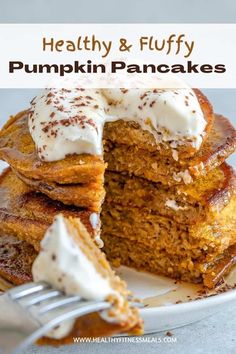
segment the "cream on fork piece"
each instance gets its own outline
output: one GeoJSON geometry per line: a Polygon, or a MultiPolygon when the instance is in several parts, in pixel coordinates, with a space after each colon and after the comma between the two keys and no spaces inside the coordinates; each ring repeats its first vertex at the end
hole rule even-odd
{"type": "MultiPolygon", "coordinates": [[[[53,287],[61,291],[70,296],[76,295],[86,300],[101,302],[108,301],[111,305],[111,312],[104,318],[108,322],[115,323],[125,328],[131,329],[140,323],[138,312],[134,309],[130,308],[128,300],[131,293],[127,290],[126,285],[114,272],[107,261],[105,255],[98,247],[78,218],[71,218],[67,219],[61,215],[58,215],[51,226],[47,231],[44,238],[41,243],[41,249],[33,264],[32,271],[34,280],[37,282],[43,281],[48,283],[53,287]]],[[[51,338],[60,339],[70,335],[77,321],[73,320],[62,324],[46,335],[51,338]]]]}
{"type": "Polygon", "coordinates": [[[76,318],[94,312],[111,308],[111,304],[107,301],[87,301],[83,300],[78,296],[67,296],[62,292],[53,288],[48,284],[43,282],[37,283],[28,283],[12,289],[0,296],[0,353],[6,354],[10,353],[14,354],[23,352],[26,347],[62,323],[66,325],[76,318]]]}

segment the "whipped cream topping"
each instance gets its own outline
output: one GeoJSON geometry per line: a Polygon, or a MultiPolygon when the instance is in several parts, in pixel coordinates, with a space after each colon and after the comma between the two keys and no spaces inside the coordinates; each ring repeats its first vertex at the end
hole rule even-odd
{"type": "MultiPolygon", "coordinates": [[[[50,284],[51,286],[64,292],[68,295],[78,295],[85,299],[92,300],[104,300],[110,295],[116,294],[115,290],[111,287],[109,280],[105,278],[98,272],[93,264],[82,251],[79,246],[74,240],[69,233],[63,216],[58,214],[53,223],[47,231],[41,243],[41,250],[39,254],[36,258],[33,264],[32,271],[34,281],[44,281],[50,284]]],[[[54,338],[61,338],[67,335],[73,327],[75,320],[70,320],[62,323],[59,327],[48,333],[48,336],[54,338]]]]}
{"type": "Polygon", "coordinates": [[[40,159],[47,161],[55,161],[63,159],[68,155],[73,154],[81,154],[85,153],[97,155],[102,155],[102,140],[103,128],[105,121],[107,103],[100,91],[96,90],[72,89],[74,90],[64,89],[45,89],[44,92],[33,100],[28,122],[30,133],[36,145],[37,151],[40,159]]]}
{"type": "Polygon", "coordinates": [[[70,154],[81,154],[85,153],[97,155],[102,155],[102,140],[104,124],[109,121],[124,120],[137,122],[141,128],[150,132],[155,138],[157,142],[164,141],[169,141],[174,144],[172,148],[176,148],[188,139],[197,150],[200,146],[206,125],[203,113],[194,91],[189,88],[172,89],[83,89],[47,89],[40,95],[33,100],[29,116],[29,129],[36,146],[39,157],[45,161],[55,161],[63,159],[70,154]]]}
{"type": "Polygon", "coordinates": [[[200,146],[202,139],[201,135],[204,131],[206,124],[204,116],[194,91],[189,88],[184,88],[175,90],[159,89],[133,89],[127,90],[123,89],[107,89],[103,91],[110,104],[108,110],[109,114],[124,120],[132,120],[137,122],[143,130],[148,130],[155,137],[157,141],[176,141],[188,139],[192,139],[193,145],[197,148],[200,146]]]}

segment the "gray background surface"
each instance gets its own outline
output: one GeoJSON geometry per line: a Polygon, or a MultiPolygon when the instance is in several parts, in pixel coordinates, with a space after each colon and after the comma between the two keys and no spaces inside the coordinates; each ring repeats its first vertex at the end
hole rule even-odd
{"type": "MultiPolygon", "coordinates": [[[[0,23],[38,23],[42,22],[49,23],[87,23],[91,22],[98,23],[182,23],[236,23],[236,0],[230,0],[118,0],[95,0],[91,1],[69,0],[65,1],[59,0],[0,0],[0,23]]],[[[213,354],[218,353],[236,353],[235,335],[236,331],[236,303],[233,308],[192,325],[171,331],[176,339],[176,343],[170,344],[163,343],[164,333],[158,333],[154,337],[162,338],[162,343],[144,344],[82,344],[64,348],[63,347],[55,349],[33,347],[28,350],[28,354],[61,353],[113,353],[159,353],[176,354],[201,353],[213,354]]],[[[28,106],[28,102],[36,92],[35,90],[0,90],[0,126],[6,120],[8,116],[28,106]]],[[[213,104],[215,111],[230,117],[231,121],[236,125],[235,105],[236,101],[236,90],[204,90],[213,104]]],[[[233,156],[230,161],[236,165],[236,157],[233,156]]]]}
{"type": "Polygon", "coordinates": [[[236,4],[235,0],[142,0],[80,0],[19,0],[0,0],[1,7],[0,10],[0,23],[35,23],[33,22],[57,23],[151,23],[234,23],[236,19],[236,4]]]}

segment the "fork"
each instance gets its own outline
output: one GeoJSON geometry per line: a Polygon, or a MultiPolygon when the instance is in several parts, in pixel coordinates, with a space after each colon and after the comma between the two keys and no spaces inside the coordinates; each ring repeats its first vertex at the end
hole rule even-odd
{"type": "Polygon", "coordinates": [[[87,301],[78,296],[69,296],[53,288],[48,284],[44,282],[35,283],[31,282],[14,288],[6,292],[5,294],[0,296],[0,353],[8,354],[10,353],[14,354],[22,352],[28,346],[47,333],[61,323],[93,312],[108,310],[112,305],[106,301],[87,301]]]}

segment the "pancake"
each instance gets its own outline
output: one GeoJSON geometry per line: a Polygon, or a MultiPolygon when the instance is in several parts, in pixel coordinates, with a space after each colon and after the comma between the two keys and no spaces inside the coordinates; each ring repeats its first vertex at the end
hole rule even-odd
{"type": "MultiPolygon", "coordinates": [[[[60,222],[65,222],[65,227],[68,233],[63,237],[68,237],[67,241],[71,246],[73,256],[78,258],[78,272],[87,270],[91,277],[91,267],[100,280],[100,284],[107,284],[107,288],[103,295],[105,300],[110,303],[110,308],[107,312],[107,317],[102,317],[99,313],[83,316],[71,323],[71,329],[67,326],[62,329],[63,323],[59,325],[45,337],[39,340],[39,344],[51,344],[56,345],[69,343],[73,343],[73,337],[97,335],[95,336],[101,336],[110,335],[116,333],[123,333],[142,334],[142,321],[139,315],[139,311],[129,305],[129,299],[133,296],[128,290],[125,282],[120,279],[111,268],[104,254],[96,245],[84,226],[78,218],[63,218],[61,214],[54,221],[55,223],[60,222]],[[74,253],[76,249],[78,253],[74,253]]],[[[0,236],[0,249],[1,253],[0,272],[6,279],[10,280],[15,284],[24,283],[31,280],[40,281],[48,281],[48,269],[51,265],[57,274],[61,274],[59,278],[54,279],[54,287],[72,296],[72,288],[77,290],[79,295],[88,300],[98,300],[102,296],[103,292],[95,287],[92,283],[87,286],[87,278],[79,277],[73,283],[75,288],[69,286],[66,278],[70,279],[72,273],[68,270],[64,269],[64,258],[65,254],[62,249],[63,242],[57,247],[53,248],[53,259],[51,254],[50,241],[55,245],[55,239],[63,240],[57,232],[53,233],[53,224],[48,230],[46,235],[48,248],[42,247],[39,254],[29,244],[24,241],[20,241],[16,238],[11,236],[0,236]],[[48,267],[44,267],[46,259],[48,262],[48,267]],[[21,271],[17,268],[21,264],[21,271]],[[52,264],[58,260],[58,263],[52,264]],[[31,252],[29,255],[29,248],[31,252]]],[[[71,264],[76,260],[74,259],[71,264]]]]}
{"type": "MultiPolygon", "coordinates": [[[[31,111],[23,111],[13,117],[5,124],[0,133],[0,158],[4,160],[21,175],[28,179],[39,180],[45,182],[53,182],[59,184],[92,183],[103,184],[103,177],[106,165],[101,156],[90,155],[86,154],[67,156],[64,160],[51,162],[44,162],[39,159],[34,142],[30,134],[28,126],[28,117],[31,111]]],[[[129,122],[120,121],[112,123],[106,123],[104,131],[104,139],[105,145],[107,138],[120,144],[125,144],[124,137],[127,138],[126,143],[130,146],[143,147],[151,152],[155,152],[160,156],[169,156],[173,161],[172,154],[172,149],[168,143],[164,149],[162,143],[157,143],[151,133],[143,130],[139,127],[135,126],[134,122],[129,122]]],[[[204,138],[206,139],[212,126],[213,120],[212,108],[206,97],[198,91],[196,91],[199,102],[204,113],[205,119],[207,123],[204,138]]],[[[195,150],[192,145],[186,141],[186,145],[182,145],[180,151],[185,157],[193,154],[195,150]]]]}
{"type": "Polygon", "coordinates": [[[20,179],[29,186],[33,190],[40,192],[46,195],[53,200],[57,200],[67,205],[73,205],[78,207],[82,207],[95,212],[100,212],[102,203],[103,203],[105,196],[105,190],[102,183],[78,184],[59,184],[54,182],[40,181],[35,179],[31,179],[26,177],[20,173],[15,170],[14,172],[17,176],[20,179]]]}
{"type": "Polygon", "coordinates": [[[202,283],[206,288],[211,289],[219,286],[217,285],[224,283],[224,278],[232,269],[236,263],[236,244],[235,244],[227,249],[221,255],[219,259],[212,262],[208,269],[204,270],[205,264],[200,262],[193,263],[190,261],[186,262],[191,269],[191,271],[186,267],[181,266],[177,264],[184,261],[182,258],[177,256],[175,257],[167,255],[165,258],[164,254],[159,260],[155,257],[156,255],[155,251],[147,247],[143,247],[143,245],[128,239],[121,239],[120,237],[114,236],[104,235],[105,248],[107,253],[108,259],[116,266],[125,265],[141,271],[146,271],[154,274],[167,276],[177,280],[181,280],[193,283],[202,283]]]}
{"type": "Polygon", "coordinates": [[[0,158],[5,161],[21,174],[28,178],[39,180],[60,183],[58,184],[89,183],[102,183],[105,167],[102,157],[88,154],[74,155],[67,156],[64,160],[45,163],[38,158],[34,143],[29,132],[28,125],[28,111],[23,111],[13,117],[5,124],[0,133],[0,158]]]}
{"type": "Polygon", "coordinates": [[[99,222],[95,223],[93,221],[95,215],[98,221],[98,215],[88,210],[72,206],[67,206],[59,202],[51,200],[46,196],[40,193],[35,192],[15,176],[15,175],[9,168],[4,171],[0,177],[0,233],[8,235],[16,236],[20,239],[26,241],[35,247],[35,249],[39,249],[39,244],[46,230],[53,220],[56,215],[60,213],[67,217],[71,216],[80,218],[90,234],[96,237],[99,232],[99,222]]]}
{"type": "Polygon", "coordinates": [[[200,178],[193,183],[174,186],[165,186],[160,183],[151,182],[145,179],[115,172],[106,171],[105,176],[106,204],[111,207],[115,204],[125,207],[135,207],[170,218],[179,223],[186,224],[194,224],[212,215],[212,217],[221,211],[229,202],[236,189],[236,176],[233,168],[224,162],[222,165],[209,172],[207,175],[200,178]]]}
{"type": "MultiPolygon", "coordinates": [[[[106,194],[102,212],[102,237],[105,243],[104,249],[110,260],[116,262],[155,273],[193,282],[205,282],[207,272],[211,269],[211,274],[206,282],[210,287],[217,283],[219,276],[214,277],[216,263],[219,270],[224,262],[232,263],[234,251],[229,250],[236,243],[235,220],[236,201],[235,192],[236,188],[234,170],[223,162],[236,148],[236,131],[227,118],[220,115],[214,115],[210,103],[197,89],[196,94],[207,124],[203,136],[203,141],[199,150],[186,138],[180,146],[177,141],[157,142],[151,133],[143,129],[133,121],[116,121],[105,124],[103,138],[104,156],[99,156],[84,154],[67,156],[61,161],[47,162],[39,159],[38,153],[45,159],[43,144],[39,145],[41,150],[37,152],[28,127],[29,116],[40,124],[45,124],[43,115],[37,109],[33,118],[36,100],[31,111],[24,111],[9,120],[0,132],[0,158],[10,164],[12,171],[7,170],[0,178],[0,232],[4,235],[12,235],[32,245],[37,252],[40,242],[47,228],[57,213],[80,218],[87,228],[88,232],[97,237],[99,225],[98,214],[104,199],[104,189],[106,194]],[[97,221],[95,226],[91,224],[95,217],[97,221]]],[[[59,99],[52,111],[47,107],[49,126],[53,127],[58,121],[51,121],[55,114],[54,108],[58,110],[60,118],[64,118],[59,99]]],[[[47,147],[54,147],[54,140],[49,140],[47,147]]],[[[72,110],[68,109],[67,125],[72,110]]],[[[81,102],[79,106],[86,107],[87,103],[81,102]]],[[[89,119],[91,114],[96,111],[92,110],[88,112],[89,119]]],[[[40,134],[41,126],[35,131],[40,134]]],[[[145,125],[150,124],[146,118],[145,125]]],[[[216,274],[222,274],[222,269],[216,274]]]]}
{"type": "MultiPolygon", "coordinates": [[[[135,268],[170,277],[196,283],[204,282],[204,278],[209,269],[214,268],[218,261],[229,253],[229,248],[236,244],[236,196],[234,195],[226,206],[218,213],[213,216],[209,214],[206,220],[197,222],[191,225],[187,224],[180,224],[171,219],[149,212],[143,209],[104,204],[101,218],[103,227],[102,238],[104,242],[104,249],[110,261],[120,264],[131,266],[135,268]]],[[[208,280],[205,285],[210,286],[208,280]]]]}
{"type": "Polygon", "coordinates": [[[181,160],[175,161],[169,158],[163,158],[159,152],[149,152],[136,146],[132,146],[117,144],[107,141],[105,145],[105,161],[108,162],[108,170],[118,172],[123,172],[155,182],[160,182],[165,185],[174,185],[178,184],[189,183],[201,176],[206,174],[211,170],[222,164],[227,157],[235,151],[236,147],[236,131],[227,118],[216,114],[212,129],[208,137],[203,144],[197,154],[192,157],[185,160],[181,160]]]}
{"type": "MultiPolygon", "coordinates": [[[[166,142],[164,141],[157,143],[156,140],[152,134],[145,130],[141,129],[139,125],[135,122],[130,122],[120,120],[110,123],[106,123],[104,131],[104,142],[108,141],[114,144],[119,144],[129,146],[135,146],[142,150],[146,150],[151,153],[156,152],[163,157],[173,159],[173,142],[166,142]]],[[[210,103],[200,90],[195,89],[194,91],[204,115],[204,117],[207,123],[203,137],[203,142],[207,139],[210,132],[212,128],[214,120],[214,116],[212,107],[210,103]]],[[[178,151],[179,160],[184,160],[189,158],[189,156],[193,156],[196,152],[196,148],[190,142],[186,140],[184,144],[176,146],[176,151],[178,151]]]]}

